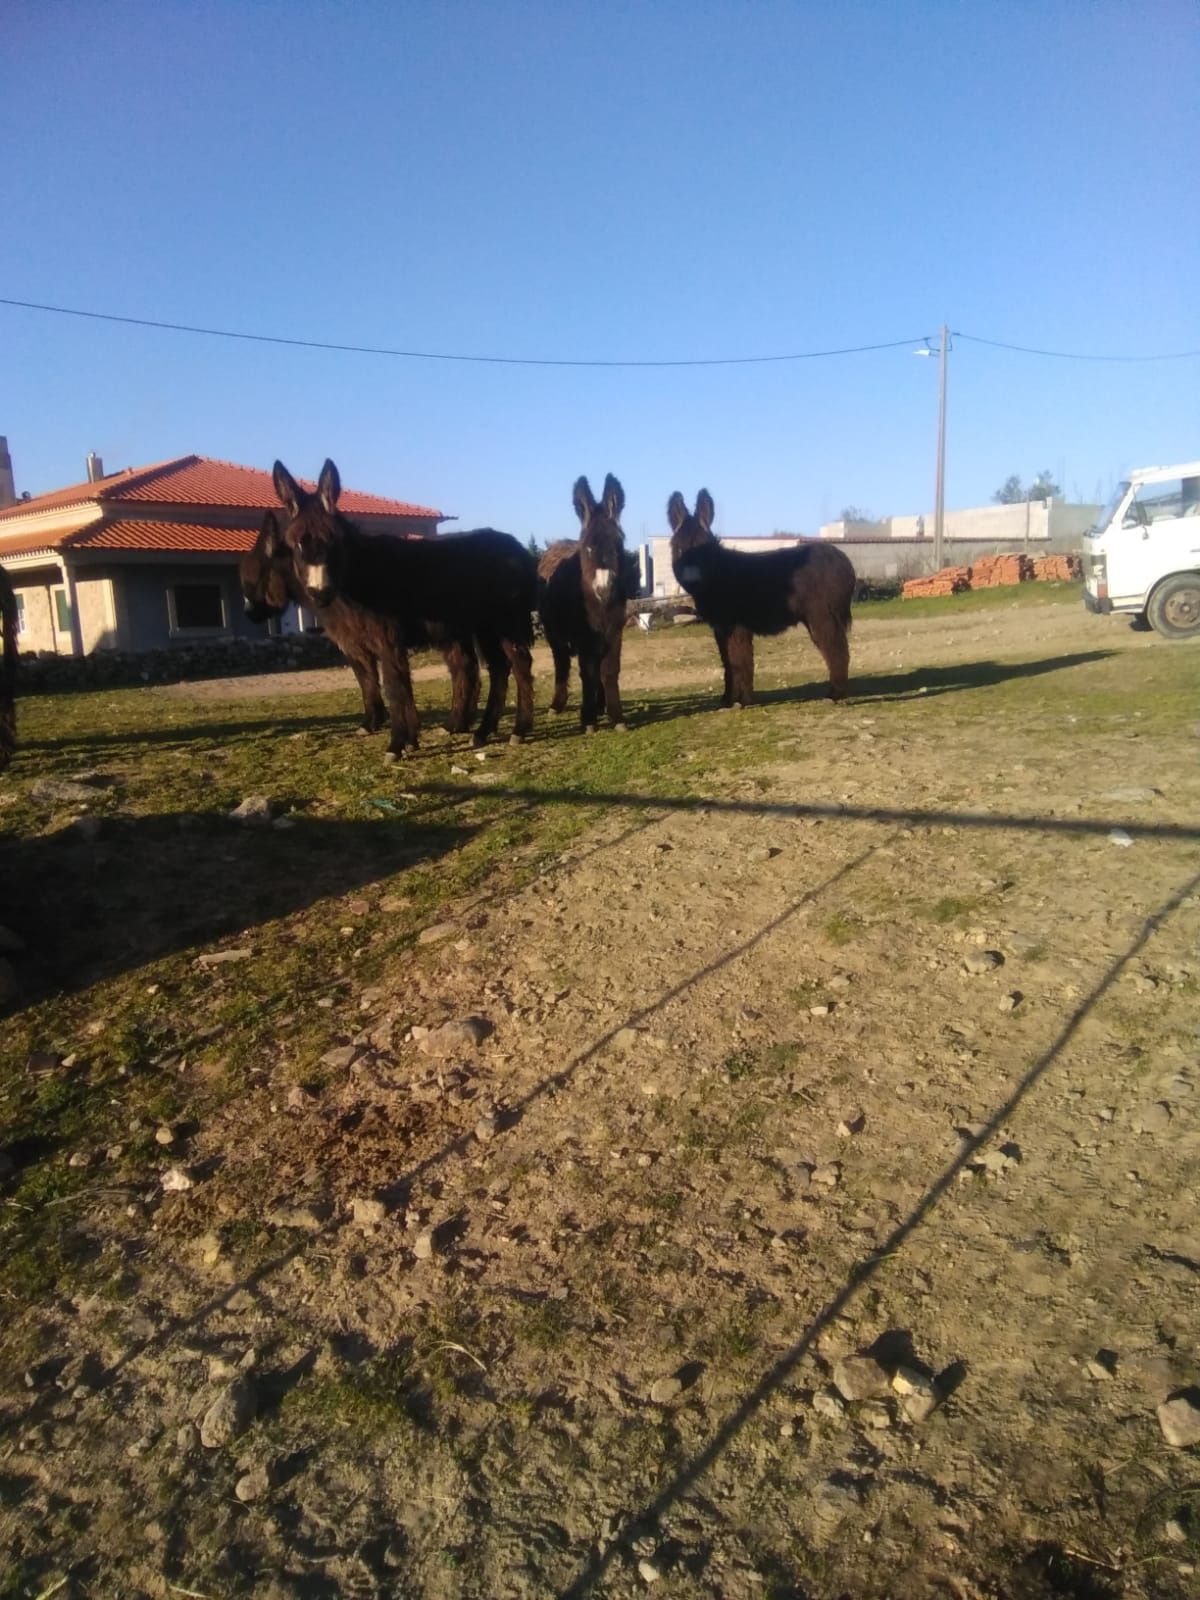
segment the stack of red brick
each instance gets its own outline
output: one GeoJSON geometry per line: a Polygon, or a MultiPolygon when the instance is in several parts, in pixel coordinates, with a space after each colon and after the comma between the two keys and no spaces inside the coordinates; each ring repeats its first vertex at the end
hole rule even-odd
{"type": "Polygon", "coordinates": [[[908,580],[902,586],[902,599],[953,594],[969,589],[981,589],[1015,585],[1032,580],[1047,582],[1077,580],[1082,573],[1078,554],[1052,554],[1035,559],[1022,552],[984,557],[971,566],[952,566],[929,576],[908,580]]]}

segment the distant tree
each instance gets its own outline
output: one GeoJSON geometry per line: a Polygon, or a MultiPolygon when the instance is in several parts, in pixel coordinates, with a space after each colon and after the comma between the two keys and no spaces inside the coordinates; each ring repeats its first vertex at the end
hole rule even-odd
{"type": "Polygon", "coordinates": [[[874,520],[870,511],[852,504],[843,508],[840,514],[841,521],[849,522],[869,523],[874,520]]]}
{"type": "Polygon", "coordinates": [[[1031,485],[1025,488],[1018,475],[1011,475],[993,495],[993,501],[1000,504],[1017,504],[1029,501],[1044,501],[1061,495],[1061,489],[1048,469],[1039,473],[1031,485]]]}
{"type": "Polygon", "coordinates": [[[1028,491],[1028,499],[1032,501],[1044,501],[1061,495],[1062,490],[1047,468],[1040,472],[1028,491]]]}
{"type": "Polygon", "coordinates": [[[536,559],[540,559],[546,548],[534,536],[530,536],[527,542],[527,547],[531,555],[536,559]]]}

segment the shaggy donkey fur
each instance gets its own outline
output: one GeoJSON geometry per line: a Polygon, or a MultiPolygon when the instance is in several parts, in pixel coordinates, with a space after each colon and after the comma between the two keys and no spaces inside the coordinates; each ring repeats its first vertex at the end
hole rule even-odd
{"type": "Polygon", "coordinates": [[[578,657],[582,689],[581,727],[594,732],[600,714],[606,711],[613,728],[624,729],[619,687],[620,658],[627,602],[636,589],[636,569],[627,553],[619,520],[625,502],[621,484],[609,473],[599,506],[584,476],[574,484],[573,502],[581,523],[581,541],[559,541],[549,547],[539,562],[539,611],[555,665],[555,690],[551,709],[558,714],[566,708],[571,657],[578,657]]]}
{"type": "Polygon", "coordinates": [[[16,739],[16,723],[14,699],[18,657],[17,628],[18,621],[16,600],[10,581],[0,567],[0,632],[2,636],[2,653],[0,657],[0,771],[7,767],[15,751],[16,739]]]}
{"type": "Polygon", "coordinates": [[[712,532],[714,504],[707,490],[701,490],[690,516],[681,494],[675,491],[668,504],[673,569],[678,582],[694,600],[698,616],[712,627],[726,676],[723,705],[747,705],[753,700],[754,634],[774,635],[802,622],[828,666],[831,699],[840,700],[847,694],[851,605],[856,579],[852,565],[841,549],[818,540],[802,541],[794,548],[748,554],[725,548],[712,532]]]}
{"type": "Polygon", "coordinates": [[[291,553],[284,542],[275,513],[267,511],[254,547],[242,557],[239,571],[247,618],[259,623],[281,615],[290,603],[312,606],[324,633],[345,656],[358,681],[364,704],[363,730],[373,734],[389,721],[380,690],[380,671],[389,687],[392,729],[389,753],[400,754],[406,742],[416,744],[415,729],[406,721],[411,694],[406,648],[436,647],[441,649],[451,678],[452,696],[449,730],[456,733],[469,731],[478,704],[479,671],[472,639],[449,639],[444,626],[428,624],[422,638],[414,628],[402,639],[398,624],[336,598],[324,607],[315,607],[294,573],[291,553]],[[408,690],[399,687],[398,679],[409,684],[408,690]]]}
{"type": "Polygon", "coordinates": [[[398,623],[403,641],[431,623],[445,627],[450,638],[474,638],[489,670],[489,695],[473,742],[482,746],[495,731],[506,700],[510,670],[517,680],[517,707],[513,738],[519,740],[531,731],[533,722],[532,616],[536,600],[536,561],[513,536],[489,528],[432,539],[404,540],[366,534],[336,510],[341,483],[334,463],[326,460],[314,495],[302,489],[278,460],[274,467],[274,486],[290,517],[283,536],[292,554],[296,576],[315,605],[327,605],[335,596],[398,623]]]}

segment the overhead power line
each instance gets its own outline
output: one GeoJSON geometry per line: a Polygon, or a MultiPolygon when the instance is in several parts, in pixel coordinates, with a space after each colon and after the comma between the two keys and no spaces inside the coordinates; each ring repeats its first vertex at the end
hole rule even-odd
{"type": "Polygon", "coordinates": [[[1023,346],[960,332],[953,336],[978,344],[1022,354],[1059,359],[1081,361],[1131,363],[1181,360],[1200,357],[1200,349],[1157,354],[1089,354],[1023,346]]]}
{"type": "MultiPolygon", "coordinates": [[[[193,335],[296,348],[412,360],[512,366],[572,368],[683,368],[755,365],[823,359],[908,347],[930,341],[922,336],[856,345],[766,355],[665,359],[564,359],[429,351],[333,342],[209,327],[1,297],[0,304],[36,312],[193,335]]],[[[1200,350],[1138,355],[1087,354],[1029,347],[990,339],[966,333],[955,333],[953,337],[1026,355],[1071,360],[1110,362],[1149,362],[1200,357],[1200,350]]]]}

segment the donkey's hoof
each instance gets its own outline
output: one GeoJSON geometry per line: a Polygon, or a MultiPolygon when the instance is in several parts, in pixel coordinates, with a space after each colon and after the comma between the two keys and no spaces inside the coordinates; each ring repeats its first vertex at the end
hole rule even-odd
{"type": "Polygon", "coordinates": [[[613,724],[613,732],[625,733],[629,730],[627,725],[624,721],[620,721],[613,724]]]}
{"type": "Polygon", "coordinates": [[[598,732],[598,727],[596,723],[583,725],[582,732],[588,736],[595,736],[598,732]]]}
{"type": "Polygon", "coordinates": [[[512,746],[519,746],[523,744],[526,738],[525,734],[518,732],[514,732],[510,735],[508,743],[512,746]]]}

